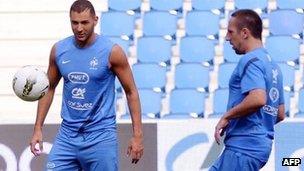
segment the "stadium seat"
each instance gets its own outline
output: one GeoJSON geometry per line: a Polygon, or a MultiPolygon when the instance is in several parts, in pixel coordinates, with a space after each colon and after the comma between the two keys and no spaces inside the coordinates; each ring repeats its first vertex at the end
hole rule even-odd
{"type": "Polygon", "coordinates": [[[152,9],[160,11],[161,11],[178,10],[182,8],[183,2],[183,0],[150,0],[150,5],[152,9]]]}
{"type": "Polygon", "coordinates": [[[268,37],[266,40],[265,46],[269,54],[272,58],[275,61],[279,62],[296,61],[297,64],[300,56],[300,41],[290,36],[270,36],[272,37],[268,37]]]}
{"type": "Polygon", "coordinates": [[[301,88],[299,92],[298,108],[299,109],[298,113],[296,113],[295,117],[304,117],[304,88],[301,88]]]}
{"type": "Polygon", "coordinates": [[[238,9],[258,9],[265,10],[267,8],[268,4],[268,0],[234,0],[235,6],[238,9]]]}
{"type": "Polygon", "coordinates": [[[219,19],[220,19],[219,15],[213,13],[209,11],[190,11],[190,12],[186,14],[186,26],[185,31],[186,29],[186,34],[190,36],[201,36],[218,35],[219,29],[219,19]]]}
{"type": "Polygon", "coordinates": [[[143,19],[143,32],[144,36],[167,36],[167,35],[171,36],[175,36],[177,25],[177,16],[168,12],[152,11],[144,14],[143,19]]]}
{"type": "Polygon", "coordinates": [[[149,89],[158,88],[162,89],[165,87],[166,81],[166,68],[162,66],[157,64],[153,64],[149,63],[145,64],[138,63],[136,64],[132,65],[134,78],[138,89],[149,89]]]}
{"type": "Polygon", "coordinates": [[[296,9],[298,8],[303,9],[304,7],[304,1],[302,0],[276,0],[277,7],[280,9],[296,9]]]}
{"type": "Polygon", "coordinates": [[[119,45],[124,51],[127,56],[128,56],[128,51],[129,53],[128,49],[129,49],[130,42],[129,40],[125,40],[119,37],[110,37],[110,40],[119,45]]]}
{"type": "Polygon", "coordinates": [[[204,10],[208,11],[209,9],[209,11],[217,9],[223,11],[225,6],[225,0],[192,0],[192,7],[196,10],[204,10]]]}
{"type": "Polygon", "coordinates": [[[187,36],[189,37],[184,37],[181,39],[180,46],[180,58],[182,62],[194,62],[201,63],[206,62],[213,63],[213,59],[215,55],[214,42],[204,37],[193,37],[187,36]]]}
{"type": "Polygon", "coordinates": [[[161,92],[157,92],[150,89],[139,89],[139,95],[141,104],[142,114],[145,115],[150,118],[158,118],[160,117],[161,107],[162,94],[161,92]]]}
{"type": "Polygon", "coordinates": [[[194,63],[181,63],[176,66],[175,75],[175,87],[178,88],[190,88],[203,90],[208,91],[209,79],[209,71],[208,67],[206,67],[200,64],[194,63]]]}
{"type": "Polygon", "coordinates": [[[137,46],[137,58],[139,62],[148,63],[160,63],[162,62],[169,63],[171,56],[171,41],[163,38],[164,37],[142,37],[138,39],[137,46]]]}
{"type": "Polygon", "coordinates": [[[224,88],[226,89],[216,89],[214,93],[213,102],[213,114],[211,115],[216,115],[220,116],[226,112],[227,108],[229,93],[229,89],[227,88],[228,89],[224,88]]]}
{"type": "Polygon", "coordinates": [[[303,22],[304,24],[303,18],[303,14],[301,14],[297,12],[294,10],[278,10],[271,12],[269,15],[269,30],[271,34],[276,35],[288,35],[299,34],[303,32],[303,22]]]}
{"type": "Polygon", "coordinates": [[[285,63],[278,63],[279,66],[282,72],[283,76],[283,82],[284,88],[288,90],[293,91],[294,87],[295,79],[295,71],[294,67],[291,66],[285,63]]]}
{"type": "Polygon", "coordinates": [[[194,89],[175,89],[171,92],[170,101],[170,114],[165,115],[164,119],[165,118],[184,118],[199,117],[203,117],[205,108],[205,94],[204,92],[200,92],[194,89]]]}
{"type": "Polygon", "coordinates": [[[105,12],[107,13],[102,13],[101,18],[101,33],[108,36],[120,36],[124,35],[130,37],[128,38],[132,38],[134,30],[134,25],[135,17],[125,12],[105,12]]]}
{"type": "Polygon", "coordinates": [[[140,9],[141,4],[141,0],[108,0],[108,3],[109,9],[119,11],[126,11],[130,10],[137,11],[140,9]]]}
{"type": "Polygon", "coordinates": [[[218,74],[218,82],[219,88],[228,88],[229,86],[229,81],[232,74],[237,64],[235,63],[222,63],[221,65],[220,63],[218,74]]]}
{"type": "Polygon", "coordinates": [[[223,53],[225,62],[238,62],[242,55],[240,55],[236,54],[234,50],[232,49],[232,45],[230,45],[230,43],[226,41],[225,41],[223,46],[225,47],[223,47],[224,55],[223,53]]]}
{"type": "Polygon", "coordinates": [[[118,95],[118,97],[121,97],[123,89],[123,88],[120,82],[116,76],[115,83],[115,89],[118,95]]]}

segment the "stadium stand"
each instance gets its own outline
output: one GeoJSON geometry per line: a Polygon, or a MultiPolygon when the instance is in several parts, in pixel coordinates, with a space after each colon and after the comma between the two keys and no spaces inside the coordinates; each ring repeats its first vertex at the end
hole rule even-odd
{"type": "Polygon", "coordinates": [[[266,39],[266,41],[265,46],[270,56],[272,56],[272,58],[274,61],[281,62],[285,62],[292,61],[296,63],[298,63],[300,55],[300,40],[292,37],[290,36],[271,36],[266,39]]]}
{"type": "Polygon", "coordinates": [[[141,4],[141,0],[108,0],[108,6],[110,10],[123,11],[128,11],[130,10],[135,11],[139,11],[141,4]]]}
{"type": "Polygon", "coordinates": [[[162,37],[142,37],[138,39],[137,46],[137,56],[138,62],[147,63],[167,63],[167,65],[170,61],[171,57],[171,41],[166,39],[162,37]]]}
{"type": "MultiPolygon", "coordinates": [[[[234,53],[230,44],[225,41],[226,28],[224,23],[228,21],[229,15],[233,10],[241,8],[259,8],[263,10],[265,23],[263,38],[266,47],[273,59],[279,62],[284,74],[284,82],[286,93],[286,110],[290,117],[297,117],[299,113],[303,113],[303,92],[301,88],[303,84],[303,65],[304,61],[303,50],[303,14],[304,2],[296,0],[262,0],[258,1],[252,0],[247,1],[239,0],[168,0],[164,1],[156,0],[92,0],[100,19],[96,32],[109,36],[112,41],[120,45],[126,53],[132,68],[137,85],[139,89],[145,115],[149,118],[167,118],[175,115],[182,118],[186,116],[191,118],[190,113],[198,116],[211,117],[221,113],[225,110],[225,105],[221,105],[226,94],[230,76],[237,62],[241,56],[234,53]],[[180,98],[178,102],[174,101],[178,94],[191,93],[190,99],[197,96],[199,104],[191,104],[175,105],[183,102],[188,97],[180,98]],[[184,105],[184,108],[193,108],[193,111],[184,111],[179,108],[184,105]],[[155,104],[149,104],[149,97],[155,99],[155,104]],[[162,117],[162,113],[167,114],[162,117]],[[187,115],[177,115],[181,113],[187,115]]],[[[57,40],[72,34],[69,22],[69,15],[67,7],[73,2],[72,0],[51,2],[44,0],[35,2],[35,7],[24,1],[11,0],[0,4],[0,21],[0,34],[1,68],[0,97],[1,103],[8,99],[12,104],[15,99],[11,87],[12,74],[20,67],[26,65],[38,65],[46,69],[50,49],[57,40]]],[[[120,85],[116,80],[119,103],[117,105],[118,112],[127,114],[124,94],[120,85]]],[[[50,109],[55,111],[61,108],[59,102],[50,109]]],[[[26,110],[35,113],[35,109],[30,109],[23,104],[19,105],[26,110]]],[[[4,107],[3,111],[14,113],[10,108],[4,107]]],[[[56,97],[60,95],[61,91],[56,91],[56,97]]],[[[56,117],[52,121],[56,122],[60,119],[56,117]]]]}
{"type": "Polygon", "coordinates": [[[203,91],[208,91],[209,81],[209,71],[208,67],[206,67],[200,64],[194,63],[181,63],[176,66],[175,75],[175,87],[179,89],[188,88],[198,89],[203,91]]]}
{"type": "Polygon", "coordinates": [[[229,81],[230,77],[234,70],[236,66],[236,63],[224,63],[219,66],[218,79],[218,84],[220,88],[228,88],[229,85],[229,81]]]}
{"type": "Polygon", "coordinates": [[[180,58],[182,62],[193,62],[202,63],[206,62],[210,64],[213,64],[213,59],[215,55],[215,49],[214,51],[215,44],[213,41],[204,37],[192,36],[182,37],[180,44],[180,58]]]}
{"type": "Polygon", "coordinates": [[[277,5],[278,9],[303,9],[304,7],[304,1],[298,0],[287,0],[289,1],[283,0],[276,0],[277,5]]]}
{"type": "Polygon", "coordinates": [[[108,36],[124,36],[133,37],[134,29],[134,20],[135,20],[134,16],[129,14],[125,12],[106,12],[108,13],[103,13],[101,19],[101,32],[104,34],[108,36]]]}
{"type": "Polygon", "coordinates": [[[153,10],[164,11],[177,10],[181,10],[183,4],[183,0],[150,0],[150,5],[153,10]]]}
{"type": "Polygon", "coordinates": [[[263,11],[266,11],[266,9],[268,5],[268,0],[236,0],[234,1],[236,9],[249,9],[247,8],[254,9],[259,9],[263,11]]]}
{"type": "Polygon", "coordinates": [[[168,12],[158,11],[151,11],[146,13],[145,13],[143,17],[143,34],[146,36],[174,36],[176,32],[177,24],[177,16],[168,12]]]}
{"type": "Polygon", "coordinates": [[[143,89],[141,88],[154,89],[152,88],[164,89],[166,82],[166,68],[162,66],[157,64],[150,63],[144,64],[138,63],[133,65],[133,73],[136,84],[138,88],[143,89]]]}
{"type": "Polygon", "coordinates": [[[278,10],[271,12],[269,15],[269,29],[271,34],[276,35],[288,35],[299,34],[303,32],[303,26],[304,22],[303,13],[302,14],[297,12],[296,10],[278,10]]]}
{"type": "Polygon", "coordinates": [[[192,7],[196,10],[202,10],[206,11],[217,10],[215,9],[222,11],[224,11],[225,4],[225,0],[192,0],[192,7]]]}
{"type": "Polygon", "coordinates": [[[205,97],[205,93],[203,92],[198,91],[195,89],[175,89],[171,92],[170,101],[170,114],[165,115],[164,117],[165,119],[180,118],[189,118],[194,117],[192,118],[202,117],[204,116],[205,106],[204,107],[205,97]]]}

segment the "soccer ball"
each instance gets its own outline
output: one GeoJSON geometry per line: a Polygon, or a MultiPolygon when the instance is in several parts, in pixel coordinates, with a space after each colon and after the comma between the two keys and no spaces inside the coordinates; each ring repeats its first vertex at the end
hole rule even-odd
{"type": "Polygon", "coordinates": [[[49,81],[47,76],[45,72],[43,70],[36,66],[31,65],[27,65],[18,70],[16,74],[14,76],[12,83],[13,89],[16,95],[23,100],[28,101],[34,101],[38,100],[44,96],[47,93],[49,85],[49,81]]]}

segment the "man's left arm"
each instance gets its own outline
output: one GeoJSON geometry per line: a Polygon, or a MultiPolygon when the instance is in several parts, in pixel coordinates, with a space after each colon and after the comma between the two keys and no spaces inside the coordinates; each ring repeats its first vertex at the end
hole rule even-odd
{"type": "Polygon", "coordinates": [[[143,146],[143,136],[141,116],[141,110],[139,97],[138,93],[133,77],[131,69],[128,62],[125,54],[122,49],[118,45],[114,45],[113,49],[112,49],[109,61],[109,66],[112,71],[116,74],[123,87],[126,94],[128,105],[131,115],[133,130],[133,135],[130,141],[128,148],[127,153],[132,159],[132,163],[137,163],[142,156],[144,147],[143,146]]]}

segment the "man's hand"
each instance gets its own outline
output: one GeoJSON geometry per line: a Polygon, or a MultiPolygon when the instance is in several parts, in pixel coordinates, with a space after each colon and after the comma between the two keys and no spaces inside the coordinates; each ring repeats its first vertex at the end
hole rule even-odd
{"type": "Polygon", "coordinates": [[[127,154],[129,157],[130,155],[132,159],[132,163],[136,164],[143,155],[144,148],[143,145],[143,140],[142,136],[137,137],[133,136],[135,137],[132,137],[129,143],[129,145],[127,150],[127,154]]]}
{"type": "Polygon", "coordinates": [[[217,143],[218,144],[220,144],[220,139],[222,135],[223,137],[226,128],[229,122],[229,120],[224,117],[222,117],[217,124],[215,128],[215,131],[214,136],[217,143]]]}
{"type": "Polygon", "coordinates": [[[43,150],[42,132],[42,130],[40,129],[35,129],[31,140],[30,143],[30,148],[32,153],[36,156],[40,155],[40,154],[43,150]],[[37,146],[36,148],[36,144],[39,144],[38,148],[37,146]]]}

